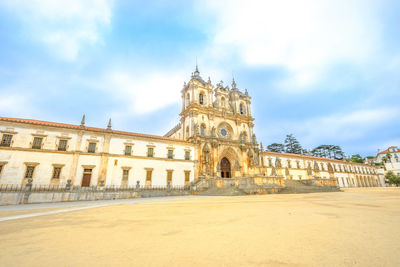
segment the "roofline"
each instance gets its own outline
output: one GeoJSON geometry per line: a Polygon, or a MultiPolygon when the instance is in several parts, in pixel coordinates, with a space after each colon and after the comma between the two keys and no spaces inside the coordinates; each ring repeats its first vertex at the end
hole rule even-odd
{"type": "Polygon", "coordinates": [[[154,135],[145,134],[130,132],[115,130],[109,129],[111,130],[101,128],[93,127],[82,126],[78,125],[61,123],[54,122],[44,121],[29,119],[16,118],[0,117],[0,121],[27,124],[44,126],[60,128],[69,129],[90,131],[103,133],[107,134],[107,133],[123,135],[138,137],[146,138],[150,138],[168,141],[178,142],[185,143],[189,144],[189,142],[183,140],[172,138],[154,135]]]}

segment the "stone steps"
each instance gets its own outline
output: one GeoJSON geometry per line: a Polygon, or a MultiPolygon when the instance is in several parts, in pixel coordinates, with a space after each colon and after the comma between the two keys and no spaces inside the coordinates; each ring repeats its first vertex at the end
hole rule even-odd
{"type": "Polygon", "coordinates": [[[284,188],[279,192],[283,194],[300,193],[305,193],[324,192],[340,192],[340,190],[338,187],[326,186],[321,186],[304,184],[301,180],[285,180],[285,188],[284,188]]]}

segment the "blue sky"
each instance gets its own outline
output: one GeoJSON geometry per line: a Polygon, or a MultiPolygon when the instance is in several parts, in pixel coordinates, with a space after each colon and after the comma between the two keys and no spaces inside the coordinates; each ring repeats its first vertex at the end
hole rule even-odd
{"type": "Polygon", "coordinates": [[[231,83],[233,73],[239,88],[247,88],[251,97],[257,139],[267,145],[274,142],[283,142],[286,134],[293,133],[303,146],[309,149],[322,144],[340,145],[347,154],[375,155],[378,149],[400,144],[400,3],[396,1],[343,0],[327,1],[306,0],[302,1],[146,1],[70,0],[2,0],[0,6],[0,116],[28,118],[78,124],[85,113],[88,126],[106,127],[108,119],[112,117],[114,129],[162,135],[176,124],[181,107],[180,91],[184,81],[188,81],[197,59],[201,74],[206,79],[209,75],[214,84],[223,79],[226,85],[231,83]]]}

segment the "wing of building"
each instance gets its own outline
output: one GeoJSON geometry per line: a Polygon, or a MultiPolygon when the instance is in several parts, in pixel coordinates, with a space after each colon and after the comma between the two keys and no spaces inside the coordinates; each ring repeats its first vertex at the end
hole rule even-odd
{"type": "Polygon", "coordinates": [[[323,179],[341,187],[370,186],[381,186],[385,183],[378,175],[374,167],[362,164],[348,163],[343,161],[292,154],[265,152],[258,143],[254,130],[254,119],[251,113],[251,98],[246,90],[240,91],[233,79],[231,86],[224,86],[222,81],[214,87],[210,80],[204,82],[197,68],[181,91],[182,107],[179,123],[164,136],[158,136],[118,131],[111,129],[111,120],[106,129],[87,127],[83,117],[81,125],[74,125],[26,119],[0,118],[1,141],[0,146],[0,184],[13,184],[24,185],[31,179],[33,184],[54,185],[63,185],[68,181],[76,186],[95,186],[99,185],[118,186],[132,186],[137,184],[150,186],[185,185],[196,180],[217,178],[228,179],[282,177],[295,180],[308,179],[323,179]]]}

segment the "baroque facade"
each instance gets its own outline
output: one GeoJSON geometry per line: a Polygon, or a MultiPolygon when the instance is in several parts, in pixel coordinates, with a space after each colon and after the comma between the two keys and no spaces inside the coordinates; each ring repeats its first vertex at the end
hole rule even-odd
{"type": "Polygon", "coordinates": [[[106,129],[86,127],[84,117],[80,125],[64,124],[26,119],[0,118],[1,141],[0,146],[0,184],[14,184],[25,185],[30,178],[35,185],[64,185],[68,182],[75,186],[133,186],[137,184],[151,186],[183,186],[198,180],[217,178],[237,179],[253,177],[259,179],[271,177],[282,177],[295,180],[310,179],[324,181],[328,184],[344,187],[375,186],[384,186],[384,182],[374,167],[362,164],[348,163],[343,161],[292,154],[267,152],[259,145],[254,130],[254,119],[251,113],[251,98],[246,90],[240,91],[233,79],[231,88],[220,82],[214,87],[210,80],[204,82],[197,67],[190,80],[181,90],[182,106],[179,124],[163,136],[158,136],[118,131],[111,129],[111,120],[106,129]]]}

